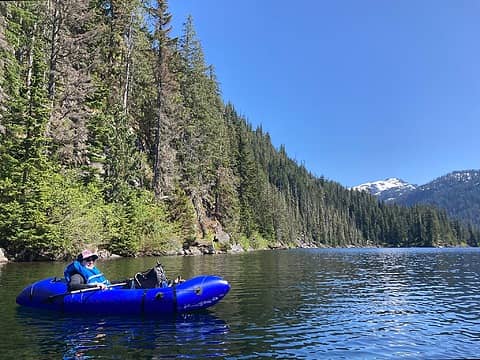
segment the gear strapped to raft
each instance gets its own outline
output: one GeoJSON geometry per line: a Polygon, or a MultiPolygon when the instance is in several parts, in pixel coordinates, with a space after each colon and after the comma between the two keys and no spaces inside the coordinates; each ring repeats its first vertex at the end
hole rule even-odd
{"type": "Polygon", "coordinates": [[[152,268],[148,270],[141,272],[137,273],[132,280],[132,288],[141,289],[145,289],[166,287],[171,286],[172,282],[167,279],[165,272],[162,265],[157,261],[157,264],[152,268]]]}

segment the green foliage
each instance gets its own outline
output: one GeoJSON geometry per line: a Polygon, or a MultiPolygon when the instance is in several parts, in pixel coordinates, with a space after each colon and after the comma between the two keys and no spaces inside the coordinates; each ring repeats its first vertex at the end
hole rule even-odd
{"type": "Polygon", "coordinates": [[[216,184],[214,188],[215,194],[215,203],[216,205],[215,214],[218,219],[224,226],[226,231],[234,236],[240,232],[240,203],[237,188],[238,190],[238,178],[234,176],[231,168],[220,167],[217,172],[216,184]]]}
{"type": "Polygon", "coordinates": [[[145,254],[160,253],[169,250],[179,249],[182,245],[180,235],[179,226],[177,223],[168,221],[168,214],[165,206],[157,201],[151,192],[139,190],[140,191],[132,191],[124,198],[124,203],[114,203],[111,221],[111,226],[115,231],[107,248],[114,253],[125,256],[139,254],[145,254]]]}
{"type": "Polygon", "coordinates": [[[250,238],[250,246],[254,249],[265,249],[267,248],[269,243],[271,243],[268,239],[264,238],[260,233],[256,232],[254,232],[250,238]]]}
{"type": "MultiPolygon", "coordinates": [[[[31,190],[23,195],[13,194],[10,187],[10,200],[2,199],[3,206],[0,212],[0,232],[6,248],[19,259],[28,260],[39,258],[56,259],[61,259],[78,252],[84,245],[97,246],[101,244],[103,239],[108,238],[103,225],[103,221],[105,208],[98,190],[92,185],[85,187],[71,176],[52,172],[42,172],[41,176],[35,176],[31,184],[31,190]]],[[[7,181],[0,181],[2,189],[9,189],[7,181]]]]}
{"type": "Polygon", "coordinates": [[[1,109],[1,115],[4,132],[0,137],[0,171],[1,208],[0,215],[0,235],[7,248],[21,259],[31,259],[36,256],[45,257],[54,252],[58,235],[50,223],[47,210],[50,208],[49,187],[45,182],[54,167],[47,159],[48,140],[44,136],[48,120],[48,102],[44,76],[46,67],[42,57],[43,41],[40,30],[40,17],[41,5],[34,3],[21,3],[15,6],[11,5],[6,28],[7,41],[19,47],[14,57],[2,48],[2,52],[6,57],[4,75],[1,83],[6,85],[6,107],[1,109]]]}
{"type": "Polygon", "coordinates": [[[418,204],[430,205],[445,210],[450,217],[460,220],[465,224],[471,223],[476,226],[480,226],[480,194],[480,188],[478,185],[480,181],[480,171],[476,170],[468,170],[461,172],[454,172],[441,177],[431,182],[401,196],[393,201],[397,204],[407,206],[411,206],[418,204]]]}
{"type": "Polygon", "coordinates": [[[181,163],[183,186],[192,192],[205,191],[210,192],[216,180],[218,167],[226,164],[225,143],[226,130],[223,115],[223,106],[219,94],[220,92],[211,66],[206,65],[202,48],[199,40],[197,39],[193,24],[193,19],[189,16],[184,26],[184,31],[179,43],[179,52],[182,59],[180,69],[183,75],[180,79],[180,86],[185,112],[184,120],[179,141],[179,158],[181,163]]]}
{"type": "Polygon", "coordinates": [[[19,194],[8,181],[3,181],[0,185],[0,190],[5,192],[11,197],[11,201],[2,201],[2,206],[0,212],[0,232],[2,240],[0,244],[7,249],[19,259],[33,259],[37,253],[42,257],[48,255],[52,246],[57,238],[55,233],[48,221],[46,210],[48,207],[47,199],[42,196],[42,187],[38,186],[23,193],[19,194]]]}
{"type": "Polygon", "coordinates": [[[237,240],[236,238],[237,243],[244,249],[246,250],[253,249],[253,248],[250,243],[250,238],[249,238],[243,234],[239,236],[237,240]]]}
{"type": "Polygon", "coordinates": [[[73,171],[63,174],[56,173],[44,179],[44,186],[50,190],[46,194],[51,204],[47,210],[49,222],[57,234],[55,251],[52,255],[53,258],[67,258],[79,253],[84,247],[95,248],[102,248],[110,239],[109,229],[105,226],[106,220],[111,212],[111,208],[103,200],[101,188],[93,182],[87,185],[83,184],[73,171]]]}
{"type": "Polygon", "coordinates": [[[170,199],[166,201],[168,213],[171,221],[177,224],[180,237],[186,246],[192,245],[196,240],[196,230],[195,226],[196,222],[196,216],[192,201],[181,187],[177,186],[173,195],[170,199]]]}

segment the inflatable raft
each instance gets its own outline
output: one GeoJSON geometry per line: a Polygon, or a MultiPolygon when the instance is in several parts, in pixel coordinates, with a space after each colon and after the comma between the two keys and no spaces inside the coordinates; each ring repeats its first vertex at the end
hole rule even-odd
{"type": "Polygon", "coordinates": [[[16,301],[19,305],[43,309],[60,311],[65,313],[119,315],[159,315],[190,312],[205,309],[212,306],[222,299],[230,291],[230,286],[227,281],[220,277],[211,275],[202,275],[187,280],[179,284],[168,287],[145,289],[135,289],[123,288],[114,285],[104,290],[93,288],[68,292],[65,279],[51,278],[43,279],[28,286],[17,296],[16,301]]]}

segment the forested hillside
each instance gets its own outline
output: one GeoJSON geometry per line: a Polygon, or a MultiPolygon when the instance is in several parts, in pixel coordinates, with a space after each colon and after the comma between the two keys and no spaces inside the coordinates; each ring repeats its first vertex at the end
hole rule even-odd
{"type": "Polygon", "coordinates": [[[419,187],[413,191],[408,192],[392,200],[399,205],[411,206],[417,204],[428,204],[445,210],[449,216],[459,220],[466,224],[471,223],[475,226],[480,227],[480,170],[466,170],[462,171],[457,171],[447,174],[419,187]]]}
{"type": "Polygon", "coordinates": [[[273,147],[267,132],[253,128],[235,109],[234,105],[223,102],[213,66],[207,64],[191,18],[186,19],[181,38],[172,38],[167,2],[99,0],[85,1],[34,1],[0,2],[0,245],[10,257],[19,260],[67,258],[87,245],[126,256],[163,253],[201,244],[225,251],[234,245],[255,248],[286,246],[404,246],[477,245],[479,233],[449,220],[444,213],[425,206],[406,208],[381,204],[371,195],[345,189],[337,183],[316,177],[288,157],[286,149],[273,147]]]}

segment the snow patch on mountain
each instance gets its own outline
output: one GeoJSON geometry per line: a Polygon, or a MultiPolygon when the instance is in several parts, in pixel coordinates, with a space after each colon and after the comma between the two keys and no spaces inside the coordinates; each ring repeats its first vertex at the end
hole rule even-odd
{"type": "Polygon", "coordinates": [[[384,180],[369,182],[353,187],[352,190],[362,191],[366,191],[373,195],[378,196],[386,192],[393,192],[397,195],[401,192],[411,191],[417,188],[416,186],[408,183],[398,178],[392,177],[384,180]]]}

